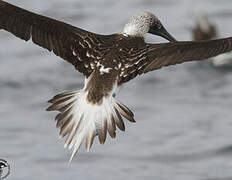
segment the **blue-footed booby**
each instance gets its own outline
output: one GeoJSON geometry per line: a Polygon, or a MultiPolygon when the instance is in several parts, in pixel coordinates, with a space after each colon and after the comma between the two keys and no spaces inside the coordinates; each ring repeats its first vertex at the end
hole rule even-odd
{"type": "MultiPolygon", "coordinates": [[[[210,23],[207,16],[201,12],[201,13],[198,14],[196,24],[192,31],[193,40],[198,41],[206,40],[210,40],[215,39],[219,37],[216,25],[210,23]]],[[[213,65],[215,67],[232,67],[232,53],[224,53],[206,60],[205,62],[206,62],[213,65]]]]}
{"type": "Polygon", "coordinates": [[[108,35],[102,35],[90,32],[63,22],[34,13],[0,0],[0,29],[5,30],[26,41],[30,40],[34,43],[52,52],[73,65],[75,69],[84,75],[85,79],[85,83],[84,88],[78,91],[66,92],[56,95],[48,102],[52,104],[47,110],[50,111],[60,111],[56,117],[57,125],[60,130],[60,136],[61,138],[66,136],[65,147],[73,148],[72,159],[84,141],[87,151],[91,148],[94,138],[98,135],[99,143],[104,144],[108,133],[114,139],[116,136],[116,127],[123,131],[125,130],[123,118],[135,123],[134,115],[130,109],[119,101],[113,96],[119,87],[137,76],[167,66],[195,60],[201,60],[215,56],[232,50],[232,37],[221,39],[196,42],[192,41],[177,41],[168,32],[157,17],[153,13],[146,12],[133,16],[125,26],[121,32],[108,35]],[[157,43],[153,44],[145,42],[146,34],[149,33],[160,36],[171,42],[165,43],[157,43]]]}

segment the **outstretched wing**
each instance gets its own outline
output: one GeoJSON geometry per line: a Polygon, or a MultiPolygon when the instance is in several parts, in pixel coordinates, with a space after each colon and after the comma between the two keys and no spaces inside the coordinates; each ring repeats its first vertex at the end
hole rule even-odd
{"type": "Polygon", "coordinates": [[[125,67],[121,74],[121,84],[132,79],[137,75],[145,73],[162,68],[164,66],[168,66],[190,61],[195,61],[202,60],[219,55],[220,54],[225,53],[232,50],[232,37],[228,37],[230,38],[225,38],[221,39],[204,41],[191,41],[175,42],[159,44],[149,44],[141,50],[141,53],[137,53],[137,57],[135,58],[128,57],[129,60],[126,61],[125,67]]]}
{"type": "Polygon", "coordinates": [[[205,60],[205,59],[216,56],[220,54],[225,53],[232,50],[232,37],[227,38],[205,41],[179,42],[169,43],[160,48],[161,49],[152,50],[152,44],[151,46],[151,50],[148,51],[148,59],[149,63],[148,64],[141,73],[144,73],[158,69],[164,66],[174,65],[177,64],[189,61],[205,60]]]}
{"type": "Polygon", "coordinates": [[[81,29],[59,21],[33,13],[10,4],[1,0],[0,1],[0,30],[3,29],[26,41],[31,40],[36,44],[50,51],[53,51],[54,53],[75,66],[76,69],[83,74],[88,77],[93,70],[97,60],[101,56],[97,50],[103,47],[99,46],[103,44],[102,40],[104,40],[104,36],[95,34],[81,29]]]}

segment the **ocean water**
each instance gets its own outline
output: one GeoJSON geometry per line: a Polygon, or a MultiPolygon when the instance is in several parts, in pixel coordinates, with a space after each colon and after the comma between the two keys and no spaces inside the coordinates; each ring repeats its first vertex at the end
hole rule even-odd
{"type": "MultiPolygon", "coordinates": [[[[44,179],[59,180],[63,179],[72,180],[80,179],[91,180],[98,180],[102,179],[119,180],[131,179],[138,180],[232,180],[232,72],[201,65],[193,62],[169,67],[138,77],[124,85],[117,97],[122,102],[133,110],[137,123],[133,124],[126,121],[126,132],[117,131],[117,138],[113,140],[108,137],[105,145],[100,145],[96,139],[90,152],[86,152],[83,146],[70,165],[68,161],[72,151],[63,148],[64,140],[58,139],[58,131],[55,127],[54,117],[56,113],[50,113],[45,111],[49,104],[45,102],[55,95],[61,92],[81,89],[83,85],[83,76],[79,73],[69,64],[45,50],[31,43],[26,43],[6,32],[0,30],[0,159],[6,159],[11,166],[11,174],[7,179],[16,180],[40,180],[44,179]]],[[[196,14],[200,11],[204,11],[217,26],[222,37],[231,36],[232,1],[228,0],[145,0],[120,0],[116,1],[102,0],[63,0],[40,1],[36,0],[6,0],[9,2],[35,12],[67,22],[90,31],[102,34],[108,34],[121,31],[124,25],[131,16],[142,11],[149,11],[155,13],[161,20],[170,33],[179,40],[191,40],[190,28],[194,26],[196,14]]],[[[148,34],[147,42],[166,42],[160,38],[148,34]]]]}

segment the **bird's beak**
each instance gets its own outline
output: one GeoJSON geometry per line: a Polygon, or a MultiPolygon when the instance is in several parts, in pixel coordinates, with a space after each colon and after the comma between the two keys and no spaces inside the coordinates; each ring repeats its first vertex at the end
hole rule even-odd
{"type": "Polygon", "coordinates": [[[160,29],[154,28],[151,27],[149,31],[150,34],[151,32],[151,34],[160,36],[166,39],[167,39],[167,40],[172,42],[173,41],[177,41],[173,36],[169,34],[167,30],[162,26],[160,29]]]}

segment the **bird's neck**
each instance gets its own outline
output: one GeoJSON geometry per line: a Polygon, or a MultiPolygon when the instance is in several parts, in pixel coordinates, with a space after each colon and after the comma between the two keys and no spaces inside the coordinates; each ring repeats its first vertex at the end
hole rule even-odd
{"type": "Polygon", "coordinates": [[[130,36],[141,37],[145,39],[146,35],[147,32],[143,29],[138,27],[137,25],[128,23],[129,24],[126,24],[122,32],[122,34],[126,36],[130,36]]]}

